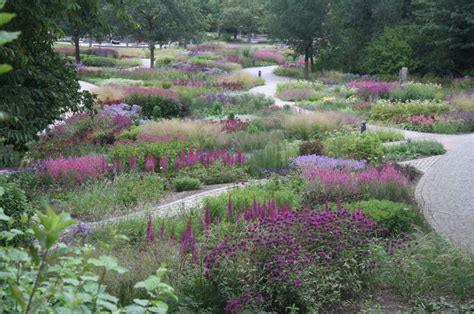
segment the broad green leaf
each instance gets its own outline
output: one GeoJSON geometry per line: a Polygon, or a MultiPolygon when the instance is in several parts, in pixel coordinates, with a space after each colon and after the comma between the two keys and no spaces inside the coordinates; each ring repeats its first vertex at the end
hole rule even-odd
{"type": "Polygon", "coordinates": [[[161,282],[160,278],[156,276],[149,276],[146,280],[139,282],[135,285],[135,288],[144,288],[149,292],[150,292],[156,289],[161,282]]]}
{"type": "Polygon", "coordinates": [[[139,314],[146,313],[146,309],[140,306],[136,305],[130,305],[124,308],[124,309],[127,314],[139,314]]]}
{"type": "Polygon", "coordinates": [[[0,31],[0,45],[3,45],[16,39],[20,34],[20,32],[14,32],[0,31]]]}
{"type": "Polygon", "coordinates": [[[139,305],[144,307],[148,305],[149,304],[149,300],[143,299],[134,299],[133,302],[139,305]]]}
{"type": "Polygon", "coordinates": [[[12,67],[10,65],[6,64],[0,64],[0,74],[6,73],[12,70],[12,67]]]}
{"type": "Polygon", "coordinates": [[[160,301],[156,301],[155,303],[154,301],[154,306],[148,308],[148,311],[156,313],[160,313],[165,314],[168,312],[168,305],[164,302],[160,301]]]}
{"type": "Polygon", "coordinates": [[[13,13],[0,13],[0,26],[5,24],[9,22],[11,20],[17,15],[13,13]]]}

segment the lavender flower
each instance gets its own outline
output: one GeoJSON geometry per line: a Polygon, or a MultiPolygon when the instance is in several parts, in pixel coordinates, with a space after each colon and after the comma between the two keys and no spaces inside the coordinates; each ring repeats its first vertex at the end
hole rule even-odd
{"type": "Polygon", "coordinates": [[[300,156],[293,159],[290,166],[301,169],[310,166],[314,166],[322,168],[335,168],[353,170],[355,171],[364,169],[367,165],[367,162],[363,160],[342,159],[338,158],[331,158],[326,156],[312,155],[303,155],[305,156],[300,156]]]}

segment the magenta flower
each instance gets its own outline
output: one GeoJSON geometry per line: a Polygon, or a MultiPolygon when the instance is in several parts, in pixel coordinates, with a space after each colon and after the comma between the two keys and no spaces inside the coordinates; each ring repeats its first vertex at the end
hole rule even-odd
{"type": "Polygon", "coordinates": [[[154,228],[153,225],[151,215],[149,215],[148,218],[147,225],[146,240],[150,242],[154,242],[155,240],[154,228]]]}
{"type": "Polygon", "coordinates": [[[149,155],[146,157],[145,164],[145,170],[149,172],[155,172],[156,167],[157,163],[156,159],[151,155],[149,155]]]}

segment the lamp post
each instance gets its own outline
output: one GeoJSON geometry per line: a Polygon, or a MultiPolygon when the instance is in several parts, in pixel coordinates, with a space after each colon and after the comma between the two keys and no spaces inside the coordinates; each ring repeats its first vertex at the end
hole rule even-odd
{"type": "Polygon", "coordinates": [[[364,120],[360,122],[360,132],[363,133],[367,130],[367,122],[364,120]]]}

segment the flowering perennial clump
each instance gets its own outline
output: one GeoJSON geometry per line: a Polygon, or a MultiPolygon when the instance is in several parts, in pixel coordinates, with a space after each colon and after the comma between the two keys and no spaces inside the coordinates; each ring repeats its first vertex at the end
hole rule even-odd
{"type": "Polygon", "coordinates": [[[241,120],[237,118],[228,118],[230,119],[223,120],[221,121],[222,127],[224,132],[230,133],[245,129],[249,124],[249,122],[241,120]]]}
{"type": "Polygon", "coordinates": [[[342,298],[341,292],[356,289],[355,281],[369,268],[363,265],[367,255],[370,241],[378,236],[382,230],[361,211],[352,212],[342,209],[334,210],[312,211],[308,209],[298,211],[286,211],[256,221],[248,226],[245,232],[238,235],[228,236],[218,244],[205,250],[204,265],[205,276],[214,283],[226,282],[227,291],[223,291],[224,297],[228,292],[226,312],[233,312],[251,309],[252,304],[257,304],[261,307],[277,311],[286,305],[296,302],[301,306],[321,307],[327,304],[325,298],[329,295],[335,299],[342,298]],[[303,291],[312,291],[313,294],[305,296],[299,295],[303,291]],[[342,268],[347,269],[347,273],[336,271],[342,268]]]}
{"type": "Polygon", "coordinates": [[[259,51],[255,52],[254,56],[253,56],[255,59],[271,61],[281,64],[285,62],[285,58],[283,56],[276,52],[272,51],[268,51],[262,50],[263,51],[259,51]]]}
{"type": "Polygon", "coordinates": [[[296,168],[302,169],[309,166],[325,168],[340,168],[352,170],[359,170],[363,169],[367,166],[367,162],[364,160],[358,161],[360,160],[347,159],[337,158],[333,158],[325,156],[315,155],[305,155],[294,158],[291,165],[296,168]]]}
{"type": "Polygon", "coordinates": [[[228,152],[224,150],[198,151],[191,149],[187,150],[182,150],[180,155],[175,159],[174,164],[175,169],[187,168],[188,167],[193,167],[199,164],[205,167],[208,167],[216,162],[220,161],[224,166],[239,165],[243,165],[245,162],[245,156],[239,149],[236,153],[228,152]]]}
{"type": "Polygon", "coordinates": [[[373,167],[369,167],[355,172],[350,169],[342,168],[333,168],[321,167],[314,165],[307,166],[302,168],[301,172],[308,184],[307,203],[310,205],[320,203],[325,201],[348,200],[360,199],[367,195],[388,199],[400,197],[408,197],[408,179],[402,174],[391,164],[386,164],[380,169],[373,167]]]}
{"type": "Polygon", "coordinates": [[[381,96],[388,95],[390,91],[392,91],[398,84],[389,82],[369,81],[352,81],[348,83],[348,87],[354,88],[358,88],[359,93],[372,95],[375,96],[381,96]]]}
{"type": "Polygon", "coordinates": [[[430,126],[434,124],[435,120],[431,117],[426,117],[426,116],[422,114],[420,115],[416,115],[408,116],[406,119],[406,121],[414,124],[426,126],[430,126]]]}
{"type": "Polygon", "coordinates": [[[107,174],[109,170],[108,164],[106,158],[101,155],[91,155],[87,156],[66,158],[62,157],[55,159],[47,159],[40,162],[36,171],[39,176],[52,178],[59,183],[69,184],[76,183],[81,183],[87,180],[101,177],[107,174]]]}

